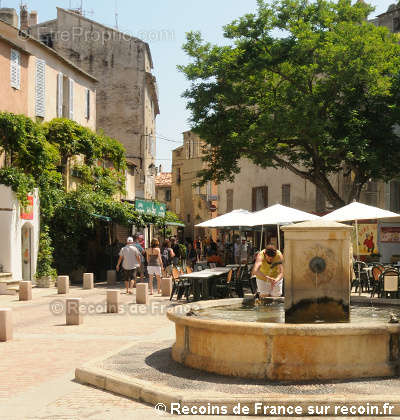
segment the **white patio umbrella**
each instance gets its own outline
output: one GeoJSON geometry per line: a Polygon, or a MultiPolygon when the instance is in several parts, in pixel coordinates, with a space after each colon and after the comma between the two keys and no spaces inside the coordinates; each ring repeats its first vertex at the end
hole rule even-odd
{"type": "MultiPolygon", "coordinates": [[[[243,209],[238,209],[230,212],[201,223],[196,225],[196,227],[219,228],[223,228],[235,230],[237,228],[240,232],[244,228],[250,228],[252,219],[253,213],[243,209]]],[[[240,240],[240,255],[242,245],[240,240]]]]}
{"type": "MultiPolygon", "coordinates": [[[[259,211],[252,214],[252,226],[262,226],[262,233],[263,235],[263,225],[277,225],[278,243],[278,247],[280,251],[281,246],[280,241],[280,225],[296,222],[305,221],[315,220],[320,218],[319,216],[299,210],[279,204],[276,204],[259,211]]],[[[261,236],[261,243],[262,241],[262,235],[261,236]]]]}
{"type": "Polygon", "coordinates": [[[336,210],[322,217],[322,219],[329,220],[338,221],[336,222],[345,221],[355,221],[356,233],[357,260],[359,258],[358,230],[358,221],[368,219],[380,219],[389,218],[400,217],[400,215],[393,212],[364,204],[354,201],[354,202],[336,210]]]}
{"type": "Polygon", "coordinates": [[[224,228],[247,227],[252,227],[251,221],[254,214],[246,210],[241,209],[237,209],[225,214],[216,217],[195,225],[196,227],[219,228],[226,227],[224,228]]]}

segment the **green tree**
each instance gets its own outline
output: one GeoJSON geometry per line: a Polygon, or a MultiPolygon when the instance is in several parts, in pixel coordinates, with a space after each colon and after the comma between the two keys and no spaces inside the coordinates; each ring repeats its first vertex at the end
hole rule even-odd
{"type": "Polygon", "coordinates": [[[373,8],[361,1],[351,5],[351,0],[283,0],[269,5],[266,1],[258,0],[258,13],[246,15],[223,28],[230,45],[217,46],[204,42],[198,32],[189,32],[184,49],[191,59],[189,65],[179,67],[191,82],[191,86],[185,93],[192,116],[193,129],[209,144],[205,149],[208,168],[200,173],[203,182],[211,179],[216,181],[231,180],[240,170],[238,163],[240,158],[244,157],[263,167],[285,168],[316,185],[333,205],[338,207],[359,198],[363,186],[369,179],[389,180],[399,174],[400,142],[393,128],[399,120],[400,48],[397,38],[385,28],[375,26],[366,20],[373,8]],[[339,195],[331,178],[337,173],[344,177],[347,188],[344,196],[339,195]]]}

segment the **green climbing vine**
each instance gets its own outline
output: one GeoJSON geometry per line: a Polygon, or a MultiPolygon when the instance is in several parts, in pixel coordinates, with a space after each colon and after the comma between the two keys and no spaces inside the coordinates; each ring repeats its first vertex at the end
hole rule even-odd
{"type": "Polygon", "coordinates": [[[167,220],[179,220],[171,212],[164,218],[141,215],[128,202],[122,202],[118,199],[125,191],[125,174],[126,164],[124,147],[117,141],[101,133],[96,133],[68,119],[56,119],[43,124],[37,123],[24,116],[0,111],[0,147],[5,157],[6,165],[0,169],[0,183],[11,187],[22,205],[26,202],[27,195],[36,187],[39,191],[41,210],[41,229],[37,270],[36,276],[55,276],[55,269],[67,273],[83,264],[88,250],[88,243],[95,235],[100,224],[111,221],[125,226],[134,225],[141,227],[151,223],[163,226],[167,220]],[[70,190],[66,184],[67,174],[77,180],[75,189],[70,190]]]}

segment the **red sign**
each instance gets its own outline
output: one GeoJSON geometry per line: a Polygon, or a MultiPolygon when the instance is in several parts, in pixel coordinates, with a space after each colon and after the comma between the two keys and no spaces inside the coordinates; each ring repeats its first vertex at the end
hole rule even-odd
{"type": "Polygon", "coordinates": [[[209,206],[210,213],[211,212],[215,212],[217,209],[216,205],[212,204],[209,206]]]}
{"type": "Polygon", "coordinates": [[[33,196],[27,196],[28,204],[24,207],[21,208],[21,218],[27,220],[33,220],[33,196]]]}

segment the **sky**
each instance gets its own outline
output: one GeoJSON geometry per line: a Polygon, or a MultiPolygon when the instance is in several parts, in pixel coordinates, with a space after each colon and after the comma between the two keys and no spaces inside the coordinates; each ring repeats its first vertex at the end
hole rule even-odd
{"type": "MultiPolygon", "coordinates": [[[[149,2],[129,0],[23,0],[30,10],[38,10],[39,22],[56,18],[56,7],[73,8],[83,7],[87,17],[114,28],[117,20],[119,30],[147,41],[150,47],[154,64],[153,74],[156,76],[159,90],[160,114],[157,118],[156,126],[157,138],[157,165],[162,165],[164,171],[170,171],[172,158],[171,151],[183,143],[182,133],[190,128],[189,119],[190,115],[186,108],[185,100],[181,95],[189,85],[183,74],[178,71],[176,66],[188,63],[188,59],[182,49],[186,33],[192,30],[199,30],[206,41],[219,44],[226,43],[222,35],[222,27],[238,17],[256,10],[256,0],[153,0],[149,2]]],[[[386,11],[389,5],[397,0],[366,0],[377,8],[370,18],[386,11]]],[[[21,0],[0,0],[0,7],[19,8],[21,0]]]]}

